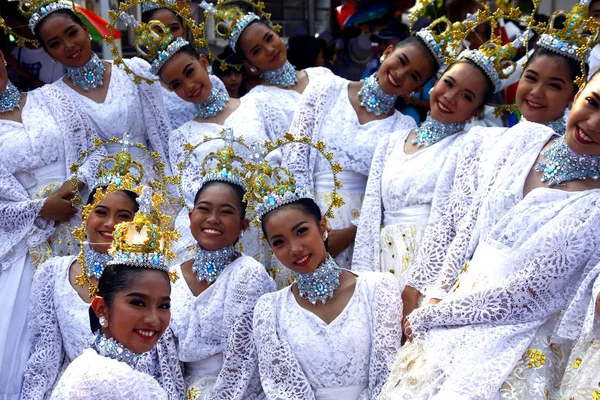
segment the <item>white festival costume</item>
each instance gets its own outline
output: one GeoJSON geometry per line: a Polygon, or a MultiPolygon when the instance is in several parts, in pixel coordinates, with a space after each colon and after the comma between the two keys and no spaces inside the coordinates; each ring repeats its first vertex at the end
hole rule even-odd
{"type": "MultiPolygon", "coordinates": [[[[415,338],[412,344],[402,347],[384,388],[382,400],[406,396],[415,399],[442,398],[487,399],[498,397],[532,399],[545,399],[547,393],[556,395],[557,387],[552,379],[560,379],[566,356],[565,350],[555,346],[548,339],[558,314],[577,290],[577,282],[593,254],[600,245],[600,233],[596,228],[600,222],[600,189],[570,192],[544,187],[535,189],[523,198],[523,185],[542,148],[555,133],[550,129],[536,124],[524,123],[508,131],[496,145],[485,167],[491,173],[481,182],[478,193],[484,200],[473,205],[480,209],[471,241],[471,261],[458,277],[457,282],[440,303],[418,309],[408,316],[415,338]]],[[[442,281],[452,275],[457,276],[459,271],[453,267],[440,275],[442,281]]]]}
{"type": "Polygon", "coordinates": [[[139,400],[169,400],[168,395],[160,386],[156,380],[146,373],[137,371],[125,363],[100,355],[93,349],[87,349],[75,360],[68,367],[52,393],[51,400],[139,400]]]}
{"type": "MultiPolygon", "coordinates": [[[[29,325],[31,352],[26,368],[22,395],[24,399],[30,400],[47,398],[55,384],[59,381],[61,375],[71,362],[81,355],[93,342],[96,336],[90,331],[89,304],[85,302],[71,285],[69,274],[72,265],[76,260],[76,256],[53,258],[45,263],[36,271],[31,291],[31,302],[29,312],[29,325]]],[[[153,376],[172,398],[181,398],[184,394],[183,374],[178,360],[177,347],[172,333],[168,328],[151,352],[145,353],[136,367],[137,371],[145,372],[153,376]]]]}
{"type": "MultiPolygon", "coordinates": [[[[361,212],[361,207],[373,156],[379,138],[389,132],[415,127],[413,119],[396,111],[390,117],[361,124],[348,96],[348,88],[350,81],[331,75],[317,79],[304,93],[298,107],[290,130],[295,136],[306,135],[313,141],[321,140],[334,155],[335,160],[341,164],[343,172],[337,175],[343,186],[338,192],[346,204],[335,211],[334,218],[327,219],[332,229],[346,228],[352,225],[352,221],[357,220],[361,212]]],[[[284,163],[288,163],[298,182],[307,184],[310,189],[314,190],[317,203],[324,212],[330,205],[333,186],[331,168],[328,162],[314,149],[307,146],[297,145],[285,156],[284,163]]],[[[348,269],[352,261],[352,245],[336,257],[336,263],[348,269]]]]}
{"type": "Polygon", "coordinates": [[[179,342],[179,359],[184,363],[186,374],[186,388],[190,399],[199,399],[248,400],[264,398],[258,373],[258,365],[256,349],[252,336],[253,309],[260,296],[275,290],[275,285],[262,264],[247,256],[242,255],[226,267],[214,282],[198,296],[194,296],[186,282],[180,264],[172,268],[180,278],[172,287],[171,327],[179,342]]]}
{"type": "Polygon", "coordinates": [[[424,229],[428,222],[435,187],[442,168],[453,144],[461,141],[462,131],[447,137],[432,145],[419,150],[411,155],[405,153],[405,143],[410,141],[411,128],[391,133],[380,140],[373,158],[359,225],[355,242],[355,254],[353,260],[353,268],[357,270],[376,270],[393,273],[404,284],[404,275],[411,265],[417,252],[424,229]]]}
{"type": "Polygon", "coordinates": [[[267,398],[286,400],[340,400],[375,399],[388,375],[388,367],[393,361],[395,354],[400,347],[401,329],[401,315],[397,304],[400,300],[400,292],[396,281],[391,275],[363,272],[358,275],[353,295],[341,313],[329,325],[315,314],[299,305],[290,287],[263,296],[256,305],[254,316],[254,338],[258,351],[261,380],[267,398]]]}

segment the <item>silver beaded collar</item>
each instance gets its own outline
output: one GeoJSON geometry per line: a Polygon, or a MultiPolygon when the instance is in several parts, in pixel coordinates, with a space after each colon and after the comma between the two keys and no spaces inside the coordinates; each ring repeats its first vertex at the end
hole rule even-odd
{"type": "Polygon", "coordinates": [[[143,354],[138,354],[126,348],[113,338],[108,338],[99,332],[92,346],[99,355],[119,361],[128,364],[130,367],[135,368],[140,359],[143,354]]]}
{"type": "Polygon", "coordinates": [[[0,93],[0,113],[4,113],[12,111],[20,107],[21,96],[19,91],[9,80],[4,91],[0,93]]]}
{"type": "MultiPolygon", "coordinates": [[[[540,123],[540,124],[548,127],[551,128],[554,132],[560,136],[563,136],[566,132],[566,122],[564,116],[550,122],[540,123]]],[[[522,115],[521,120],[524,121],[529,121],[524,117],[522,115]]]]}
{"type": "Polygon", "coordinates": [[[108,253],[100,253],[93,250],[87,243],[84,247],[84,262],[85,266],[86,274],[89,278],[93,278],[100,279],[101,276],[107,264],[112,258],[108,253]]]}
{"type": "Polygon", "coordinates": [[[342,269],[329,254],[324,262],[316,270],[308,274],[297,274],[297,282],[300,297],[307,300],[314,305],[318,302],[325,304],[327,300],[333,297],[335,290],[339,288],[340,284],[340,277],[342,269]]]}
{"type": "Polygon", "coordinates": [[[552,144],[549,148],[541,153],[546,158],[542,161],[539,161],[534,168],[535,172],[542,172],[541,182],[548,182],[549,186],[563,185],[564,183],[579,179],[584,180],[588,178],[597,181],[600,177],[600,156],[592,155],[585,155],[576,153],[569,148],[566,142],[566,136],[559,136],[552,144]]]}
{"type": "Polygon", "coordinates": [[[379,86],[377,78],[377,73],[374,74],[362,80],[362,86],[358,93],[359,98],[361,99],[360,106],[364,107],[369,112],[373,113],[377,116],[384,114],[388,114],[394,106],[396,100],[398,96],[388,94],[383,91],[379,86]]]}
{"type": "Polygon", "coordinates": [[[77,68],[66,67],[66,76],[71,79],[72,83],[77,87],[81,88],[82,90],[87,91],[103,86],[103,77],[105,69],[101,59],[93,52],[90,60],[83,67],[77,68]]]}
{"type": "Polygon", "coordinates": [[[209,283],[213,283],[227,266],[232,262],[235,257],[234,245],[230,245],[215,251],[209,251],[201,249],[199,246],[197,247],[193,266],[192,265],[192,270],[196,275],[198,281],[205,281],[209,283]]]}
{"type": "Polygon", "coordinates": [[[428,113],[426,120],[415,130],[416,138],[411,142],[419,147],[428,147],[451,135],[463,130],[466,124],[466,121],[459,123],[442,123],[436,120],[428,113]]]}
{"type": "Polygon", "coordinates": [[[226,104],[229,100],[229,96],[227,92],[223,90],[213,87],[210,92],[209,96],[205,102],[195,104],[195,116],[199,118],[203,119],[216,116],[224,109],[226,104]]]}
{"type": "Polygon", "coordinates": [[[280,68],[276,70],[270,71],[266,71],[260,76],[265,82],[283,87],[289,87],[295,85],[298,81],[296,71],[294,67],[290,62],[286,60],[285,64],[280,68]]]}

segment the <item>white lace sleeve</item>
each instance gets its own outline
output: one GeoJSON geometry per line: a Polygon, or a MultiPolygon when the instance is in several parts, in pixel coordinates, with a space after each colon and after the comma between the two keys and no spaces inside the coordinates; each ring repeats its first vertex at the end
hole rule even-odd
{"type": "Polygon", "coordinates": [[[254,325],[253,333],[258,355],[261,382],[267,399],[288,400],[302,399],[307,400],[315,400],[315,395],[299,363],[295,357],[288,343],[282,341],[278,334],[277,311],[277,303],[280,298],[276,293],[261,297],[256,305],[254,312],[254,325]]]}
{"type": "Polygon", "coordinates": [[[577,281],[593,253],[600,245],[600,231],[596,228],[600,222],[600,201],[597,196],[590,195],[564,209],[555,217],[527,239],[504,263],[515,267],[516,272],[508,279],[486,289],[476,290],[448,298],[435,305],[429,305],[416,310],[408,317],[413,331],[417,335],[433,327],[448,326],[457,326],[488,323],[495,324],[516,324],[544,317],[561,310],[574,294],[575,289],[573,283],[577,281]]]}
{"type": "Polygon", "coordinates": [[[354,254],[352,262],[352,269],[356,271],[374,271],[378,269],[380,257],[380,233],[383,216],[383,212],[381,188],[381,179],[386,160],[390,151],[391,133],[380,139],[374,154],[360,214],[360,220],[358,227],[354,244],[354,254]]]}
{"type": "Polygon", "coordinates": [[[28,400],[45,399],[49,396],[59,374],[65,355],[54,299],[55,271],[62,258],[57,257],[49,260],[41,265],[37,270],[34,276],[31,290],[28,314],[28,325],[31,354],[26,365],[21,397],[28,400]]]}
{"type": "Polygon", "coordinates": [[[256,348],[252,335],[253,317],[253,311],[257,301],[263,294],[273,292],[276,285],[266,272],[263,266],[248,256],[248,261],[245,261],[233,277],[234,281],[230,288],[224,306],[224,320],[223,325],[228,333],[226,348],[223,359],[223,365],[211,394],[211,399],[221,399],[225,400],[244,399],[250,400],[261,397],[262,391],[258,369],[258,362],[256,348]]]}
{"type": "Polygon", "coordinates": [[[389,375],[389,368],[393,363],[397,353],[401,346],[402,328],[401,317],[401,295],[397,280],[392,274],[386,273],[382,274],[378,273],[372,273],[378,280],[377,288],[374,294],[372,313],[373,322],[372,333],[372,343],[369,367],[369,393],[372,400],[376,399],[389,375]]]}

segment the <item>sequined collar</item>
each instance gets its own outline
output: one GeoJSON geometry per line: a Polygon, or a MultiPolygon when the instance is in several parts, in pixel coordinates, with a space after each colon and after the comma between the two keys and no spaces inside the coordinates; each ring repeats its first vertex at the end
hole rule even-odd
{"type": "Polygon", "coordinates": [[[542,182],[547,182],[549,186],[562,185],[573,180],[590,178],[595,181],[600,179],[600,156],[592,155],[584,155],[576,153],[569,148],[566,142],[566,136],[561,136],[552,143],[549,149],[542,152],[545,159],[537,163],[534,170],[537,172],[542,172],[542,182]]]}
{"type": "Polygon", "coordinates": [[[300,297],[307,300],[314,305],[318,302],[325,304],[327,300],[333,297],[335,290],[339,288],[340,284],[340,277],[342,269],[329,254],[324,263],[319,266],[316,270],[308,274],[297,274],[297,282],[300,297]]]}
{"type": "MultiPolygon", "coordinates": [[[[563,136],[566,132],[566,122],[564,116],[549,122],[539,124],[546,126],[550,128],[556,133],[560,136],[563,136]]],[[[524,121],[529,121],[524,117],[522,115],[521,120],[524,121]]]]}
{"type": "Polygon", "coordinates": [[[210,92],[209,96],[205,102],[195,104],[195,116],[199,118],[203,119],[216,116],[224,109],[226,104],[229,100],[229,96],[227,92],[223,90],[213,87],[210,92]]]}
{"type": "Polygon", "coordinates": [[[71,79],[73,85],[82,89],[82,90],[87,91],[103,86],[103,76],[105,71],[105,67],[99,57],[94,52],[87,64],[79,68],[74,68],[66,67],[66,76],[71,79]]]}
{"type": "Polygon", "coordinates": [[[213,283],[227,266],[232,262],[235,257],[234,245],[230,245],[215,251],[209,251],[201,249],[199,246],[197,247],[193,267],[192,265],[192,270],[196,275],[198,281],[206,281],[209,283],[213,283]]]}
{"type": "Polygon", "coordinates": [[[432,145],[447,137],[463,130],[467,122],[455,123],[446,124],[435,120],[429,113],[426,119],[415,131],[417,137],[411,142],[419,147],[427,147],[432,145]]]}
{"type": "Polygon", "coordinates": [[[383,91],[379,86],[377,78],[377,73],[376,73],[362,80],[362,86],[358,93],[359,98],[361,99],[360,106],[364,107],[369,112],[373,113],[377,116],[384,114],[388,114],[394,106],[396,100],[398,96],[388,94],[383,91]]]}
{"type": "Polygon", "coordinates": [[[298,82],[297,75],[296,71],[294,67],[290,62],[286,60],[285,64],[280,68],[276,70],[270,71],[266,71],[260,76],[265,82],[283,87],[289,87],[294,85],[298,82]]]}
{"type": "Polygon", "coordinates": [[[6,87],[4,91],[0,93],[0,113],[4,113],[12,111],[20,107],[21,96],[19,91],[9,80],[6,87]]]}
{"type": "Polygon", "coordinates": [[[99,355],[119,361],[124,362],[134,369],[143,354],[138,354],[126,348],[113,338],[107,338],[104,334],[98,333],[92,347],[94,348],[99,355]]]}
{"type": "Polygon", "coordinates": [[[97,252],[91,248],[87,243],[84,247],[84,262],[85,266],[86,274],[89,278],[93,278],[100,279],[101,276],[106,266],[107,262],[113,258],[107,253],[101,253],[97,252]]]}

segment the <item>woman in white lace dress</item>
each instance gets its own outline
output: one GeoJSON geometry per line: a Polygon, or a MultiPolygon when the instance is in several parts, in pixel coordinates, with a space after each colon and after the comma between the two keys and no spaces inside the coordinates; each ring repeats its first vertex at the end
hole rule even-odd
{"type": "Polygon", "coordinates": [[[600,174],[600,135],[597,128],[600,117],[600,79],[596,76],[578,93],[567,123],[567,135],[558,138],[552,129],[526,121],[511,129],[497,141],[492,151],[484,155],[486,162],[473,205],[476,219],[465,224],[475,226],[474,231],[467,242],[463,262],[470,259],[461,271],[451,267],[441,272],[439,280],[430,295],[442,300],[415,310],[406,318],[405,333],[414,340],[401,349],[383,391],[382,399],[405,397],[417,399],[441,398],[482,399],[496,398],[543,399],[557,396],[567,349],[556,345],[549,340],[561,311],[575,294],[578,280],[600,247],[600,235],[596,227],[600,220],[600,183],[596,180],[600,174]]]}
{"type": "Polygon", "coordinates": [[[191,232],[196,242],[195,257],[171,268],[181,277],[173,287],[172,298],[173,302],[171,326],[179,344],[179,359],[184,363],[187,398],[195,400],[221,399],[234,400],[248,400],[264,398],[259,378],[255,344],[252,338],[252,312],[259,297],[275,290],[275,285],[263,266],[251,257],[235,252],[234,246],[249,225],[245,216],[246,204],[243,200],[245,188],[244,180],[234,168],[232,154],[224,155],[225,161],[221,161],[222,152],[218,151],[219,161],[227,165],[212,174],[212,168],[203,176],[200,188],[193,201],[194,206],[189,215],[191,232]]]}
{"type": "MultiPolygon", "coordinates": [[[[93,292],[97,289],[98,281],[110,257],[107,252],[113,239],[114,225],[124,221],[131,221],[138,208],[137,193],[126,190],[117,190],[109,192],[105,187],[98,187],[91,192],[88,204],[93,208],[85,216],[85,229],[89,242],[85,244],[80,257],[70,256],[53,258],[41,265],[35,274],[30,296],[29,327],[31,354],[26,366],[22,394],[23,399],[33,400],[47,398],[66,367],[86,350],[94,340],[95,336],[90,330],[89,321],[89,310],[93,292]],[[102,192],[101,201],[96,201],[94,196],[100,189],[102,192]],[[85,269],[79,264],[83,260],[85,269]]],[[[156,378],[167,393],[173,398],[181,398],[184,394],[182,370],[178,362],[176,345],[171,332],[167,330],[151,353],[143,357],[136,369],[148,373],[156,378]]]]}
{"type": "MultiPolygon", "coordinates": [[[[266,238],[279,261],[298,275],[295,283],[274,293],[263,295],[254,309],[254,340],[257,346],[261,381],[267,399],[293,400],[362,399],[376,399],[389,373],[388,368],[401,344],[400,290],[393,275],[368,272],[356,274],[339,266],[327,251],[327,222],[306,188],[296,187],[296,191],[287,191],[263,209],[258,215],[266,238]]],[[[278,189],[268,194],[269,198],[277,196],[278,189]]],[[[291,188],[290,183],[282,182],[281,187],[291,188]]]]}

